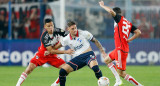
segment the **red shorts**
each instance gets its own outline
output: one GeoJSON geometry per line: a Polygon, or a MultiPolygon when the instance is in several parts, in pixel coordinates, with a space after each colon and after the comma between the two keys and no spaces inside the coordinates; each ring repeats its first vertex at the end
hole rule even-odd
{"type": "Polygon", "coordinates": [[[65,63],[65,61],[56,55],[52,55],[44,56],[43,54],[37,53],[34,55],[34,59],[33,57],[30,62],[36,65],[36,66],[40,66],[46,63],[48,63],[53,66],[57,68],[63,64],[65,63]]]}
{"type": "Polygon", "coordinates": [[[120,50],[116,49],[114,49],[109,55],[109,56],[111,59],[116,61],[116,63],[117,69],[126,70],[126,62],[128,54],[129,53],[126,53],[120,50]]]}

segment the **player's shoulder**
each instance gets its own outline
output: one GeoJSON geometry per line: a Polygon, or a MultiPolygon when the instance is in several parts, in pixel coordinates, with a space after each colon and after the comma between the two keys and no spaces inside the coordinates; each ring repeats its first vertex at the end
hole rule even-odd
{"type": "Polygon", "coordinates": [[[48,32],[45,30],[44,30],[41,35],[42,36],[47,34],[48,32]]]}
{"type": "Polygon", "coordinates": [[[82,34],[84,31],[85,30],[78,29],[78,34],[82,34]]]}
{"type": "Polygon", "coordinates": [[[55,28],[54,31],[53,36],[59,35],[64,37],[65,36],[67,35],[65,31],[63,29],[59,28],[55,28]]]}
{"type": "Polygon", "coordinates": [[[66,35],[68,36],[63,37],[64,42],[65,41],[69,41],[70,39],[70,34],[66,35]]]}
{"type": "Polygon", "coordinates": [[[122,15],[123,21],[127,21],[127,23],[129,23],[133,24],[123,16],[122,15]]]}
{"type": "Polygon", "coordinates": [[[46,30],[44,31],[43,32],[41,36],[41,39],[48,39],[49,35],[47,31],[46,30]]]}
{"type": "Polygon", "coordinates": [[[79,34],[83,34],[81,35],[85,34],[90,33],[89,31],[85,30],[78,29],[79,34]]]}
{"type": "Polygon", "coordinates": [[[65,32],[63,29],[59,28],[55,28],[54,32],[65,32]]]}
{"type": "Polygon", "coordinates": [[[49,35],[47,31],[43,31],[42,36],[41,34],[40,41],[43,43],[47,43],[49,39],[49,35]]]}

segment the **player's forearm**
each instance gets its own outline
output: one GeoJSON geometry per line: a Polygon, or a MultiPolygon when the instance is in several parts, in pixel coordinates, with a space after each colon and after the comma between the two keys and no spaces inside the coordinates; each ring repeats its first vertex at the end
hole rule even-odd
{"type": "Polygon", "coordinates": [[[128,39],[129,42],[134,40],[135,39],[140,36],[141,32],[139,30],[137,33],[136,31],[132,37],[128,39]]]}
{"type": "Polygon", "coordinates": [[[117,15],[116,14],[110,7],[106,6],[100,6],[103,8],[113,16],[117,15]]]}
{"type": "Polygon", "coordinates": [[[93,37],[91,41],[94,43],[95,43],[95,44],[99,49],[101,53],[104,53],[105,52],[101,44],[97,39],[93,37]]]}
{"type": "Polygon", "coordinates": [[[50,53],[51,54],[66,54],[66,50],[53,50],[49,51],[50,53]]]}
{"type": "Polygon", "coordinates": [[[105,52],[101,44],[97,39],[95,42],[95,44],[99,49],[101,53],[104,52],[105,52]]]}
{"type": "Polygon", "coordinates": [[[58,49],[62,47],[61,43],[60,42],[52,48],[55,50],[58,49]]]}
{"type": "Polygon", "coordinates": [[[108,12],[110,12],[112,9],[110,7],[106,6],[100,6],[108,12]]]}

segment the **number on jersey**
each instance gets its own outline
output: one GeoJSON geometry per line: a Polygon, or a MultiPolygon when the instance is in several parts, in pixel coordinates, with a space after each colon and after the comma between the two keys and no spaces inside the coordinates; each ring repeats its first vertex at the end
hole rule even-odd
{"type": "Polygon", "coordinates": [[[127,35],[128,38],[129,32],[129,27],[130,29],[131,25],[129,25],[127,21],[123,21],[124,26],[123,24],[122,28],[122,32],[127,35]]]}

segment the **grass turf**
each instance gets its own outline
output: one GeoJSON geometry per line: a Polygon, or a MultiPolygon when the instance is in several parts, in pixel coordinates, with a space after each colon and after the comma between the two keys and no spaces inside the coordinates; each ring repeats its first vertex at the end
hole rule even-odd
{"type": "MultiPolygon", "coordinates": [[[[160,66],[127,66],[127,73],[133,76],[136,80],[140,82],[145,86],[160,86],[160,66]]],[[[23,86],[50,86],[57,78],[60,70],[53,67],[43,68],[45,67],[38,67],[29,75],[22,85],[23,86]]],[[[70,73],[67,77],[66,86],[98,86],[97,84],[97,80],[95,77],[94,73],[91,69],[86,66],[86,67],[83,68],[77,71],[70,73]]],[[[0,66],[0,86],[15,86],[21,74],[25,69],[27,67],[11,66],[0,66]]],[[[109,78],[110,80],[110,86],[113,86],[115,82],[115,80],[114,76],[111,72],[107,66],[100,66],[101,71],[102,69],[103,76],[105,76],[109,78]]],[[[123,85],[121,86],[133,86],[133,85],[123,79],[123,85]]]]}

